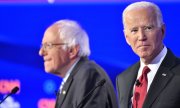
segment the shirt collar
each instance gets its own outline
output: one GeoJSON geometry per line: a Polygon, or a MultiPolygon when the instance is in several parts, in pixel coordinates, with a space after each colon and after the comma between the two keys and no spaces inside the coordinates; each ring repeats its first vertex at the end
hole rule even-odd
{"type": "MultiPolygon", "coordinates": [[[[149,67],[153,66],[151,65],[161,64],[161,63],[165,57],[165,56],[167,53],[167,48],[165,45],[164,47],[160,53],[152,60],[150,64],[146,65],[149,67]]],[[[141,61],[143,60],[140,60],[141,66],[142,67],[147,66],[141,61]]]]}
{"type": "Polygon", "coordinates": [[[63,77],[63,82],[65,83],[72,71],[75,66],[80,59],[79,57],[75,62],[70,68],[65,75],[64,79],[63,77]]]}

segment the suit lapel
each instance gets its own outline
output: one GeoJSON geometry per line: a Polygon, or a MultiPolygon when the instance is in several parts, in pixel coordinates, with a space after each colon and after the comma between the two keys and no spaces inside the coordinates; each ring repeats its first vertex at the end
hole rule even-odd
{"type": "Polygon", "coordinates": [[[174,74],[170,73],[169,72],[166,68],[162,68],[162,66],[158,71],[158,72],[154,80],[153,79],[153,83],[151,85],[146,98],[144,103],[144,107],[142,108],[149,108],[149,107],[155,100],[160,94],[161,92],[166,86],[170,80],[173,76],[173,75],[174,74]]]}
{"type": "Polygon", "coordinates": [[[68,79],[69,80],[67,80],[62,89],[61,94],[60,94],[56,103],[56,108],[60,108],[61,105],[62,107],[62,104],[67,94],[71,84],[73,80],[73,79],[70,75],[68,79]]]}
{"type": "Polygon", "coordinates": [[[143,108],[149,108],[160,94],[165,87],[166,87],[168,83],[171,79],[173,76],[173,72],[172,74],[171,69],[175,64],[175,57],[168,49],[168,52],[160,67],[157,72],[153,81],[150,87],[146,98],[144,103],[143,108]]]}
{"type": "Polygon", "coordinates": [[[127,92],[123,94],[125,94],[124,98],[125,96],[125,101],[123,101],[128,103],[125,103],[127,107],[128,108],[129,108],[132,103],[131,102],[131,98],[133,95],[133,90],[134,84],[136,80],[137,75],[140,64],[139,62],[137,63],[130,69],[125,78],[127,80],[125,82],[127,83],[125,87],[125,92],[127,92]]]}
{"type": "Polygon", "coordinates": [[[56,107],[54,108],[61,108],[62,105],[67,95],[69,89],[73,81],[73,78],[74,76],[78,71],[82,63],[86,60],[88,59],[85,57],[81,57],[83,58],[80,58],[79,62],[76,64],[70,75],[68,79],[64,85],[62,89],[62,91],[60,95],[59,95],[57,100],[56,103],[56,107]]]}

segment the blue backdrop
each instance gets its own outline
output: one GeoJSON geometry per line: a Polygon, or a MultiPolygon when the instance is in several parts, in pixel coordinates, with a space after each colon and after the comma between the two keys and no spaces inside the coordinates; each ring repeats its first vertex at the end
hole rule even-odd
{"type": "MultiPolygon", "coordinates": [[[[126,43],[124,38],[121,14],[123,10],[129,3],[117,3],[101,4],[103,3],[82,4],[78,4],[0,4],[0,100],[15,86],[19,86],[20,90],[17,94],[9,97],[6,102],[0,105],[0,108],[53,108],[55,96],[55,92],[54,91],[58,89],[61,79],[55,76],[48,74],[44,72],[43,62],[41,57],[39,57],[38,52],[42,37],[45,30],[49,25],[56,21],[60,19],[68,19],[77,20],[87,32],[89,35],[90,40],[91,54],[90,59],[93,59],[103,67],[107,72],[111,78],[115,87],[115,77],[129,66],[135,62],[138,61],[138,57],[133,53],[131,49],[126,43]]],[[[180,20],[179,9],[180,3],[162,3],[158,2],[157,4],[159,5],[163,13],[164,18],[167,28],[166,34],[164,42],[168,48],[169,48],[178,56],[180,56],[180,47],[179,39],[180,41],[179,30],[180,20]]]]}

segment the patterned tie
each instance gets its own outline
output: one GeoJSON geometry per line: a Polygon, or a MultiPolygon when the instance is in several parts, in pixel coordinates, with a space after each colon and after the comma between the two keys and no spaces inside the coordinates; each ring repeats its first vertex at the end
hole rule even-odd
{"type": "Polygon", "coordinates": [[[148,66],[145,66],[143,69],[142,74],[139,79],[138,79],[140,84],[136,85],[135,88],[133,99],[133,108],[142,108],[142,106],[144,102],[147,92],[147,86],[148,82],[147,77],[147,73],[151,71],[150,70],[148,66]]]}

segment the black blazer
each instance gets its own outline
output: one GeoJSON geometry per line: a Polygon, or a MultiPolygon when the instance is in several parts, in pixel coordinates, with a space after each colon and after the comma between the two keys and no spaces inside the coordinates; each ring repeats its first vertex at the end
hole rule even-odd
{"type": "MultiPolygon", "coordinates": [[[[167,55],[166,55],[157,72],[150,87],[143,105],[143,108],[180,108],[180,59],[174,56],[172,52],[168,49],[167,55]]],[[[140,62],[138,62],[132,66],[119,75],[117,76],[116,83],[118,93],[120,108],[130,108],[131,104],[131,98],[133,94],[133,87],[137,76],[138,70],[140,66],[140,62]]]]}
{"type": "Polygon", "coordinates": [[[56,105],[55,108],[76,108],[81,103],[80,107],[78,107],[79,108],[118,108],[115,91],[111,81],[102,68],[92,61],[90,61],[86,58],[81,58],[79,62],[77,63],[69,77],[64,85],[61,93],[58,97],[56,101],[56,105]],[[103,86],[100,86],[96,88],[91,95],[84,100],[86,101],[81,102],[86,95],[96,86],[97,82],[102,81],[100,80],[105,79],[106,81],[103,86]]]}

